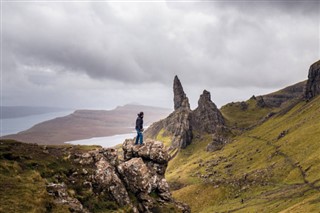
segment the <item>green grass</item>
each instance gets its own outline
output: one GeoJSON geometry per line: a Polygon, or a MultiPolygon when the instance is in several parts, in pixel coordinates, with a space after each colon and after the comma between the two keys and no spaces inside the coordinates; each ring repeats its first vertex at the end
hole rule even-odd
{"type": "MultiPolygon", "coordinates": [[[[166,177],[173,189],[173,194],[175,198],[189,204],[194,212],[320,212],[320,178],[319,174],[320,168],[320,96],[309,103],[301,102],[284,114],[275,116],[254,128],[232,138],[231,142],[221,150],[210,153],[205,151],[205,147],[211,140],[211,135],[204,135],[178,154],[169,164],[166,177]],[[277,138],[283,130],[288,132],[281,138],[277,138]]],[[[244,121],[243,125],[253,124],[268,112],[263,110],[253,109],[256,114],[244,121]]],[[[237,123],[245,116],[236,113],[228,120],[237,123]]]]}
{"type": "Polygon", "coordinates": [[[226,105],[221,108],[221,112],[225,119],[228,126],[231,127],[239,129],[245,129],[250,127],[254,125],[258,122],[260,121],[270,113],[274,111],[277,111],[279,109],[275,109],[267,107],[262,108],[257,106],[257,102],[253,99],[249,99],[249,100],[244,103],[246,103],[248,107],[245,111],[241,109],[241,104],[240,102],[232,103],[226,105]]]}
{"type": "Polygon", "coordinates": [[[10,140],[0,140],[0,212],[12,213],[15,212],[71,212],[66,206],[55,204],[53,198],[46,192],[46,184],[50,182],[65,182],[68,186],[69,195],[75,197],[81,201],[84,206],[92,212],[104,212],[114,210],[119,208],[115,202],[108,200],[102,200],[92,192],[83,187],[84,177],[79,175],[74,183],[71,184],[68,178],[74,171],[82,171],[82,168],[92,172],[92,168],[75,163],[70,157],[70,153],[83,153],[98,147],[95,146],[40,146],[32,144],[25,144],[10,140]]]}
{"type": "Polygon", "coordinates": [[[172,137],[170,135],[166,134],[165,135],[165,130],[163,129],[162,128],[158,134],[155,139],[162,142],[166,147],[170,147],[172,142],[172,137]]]}

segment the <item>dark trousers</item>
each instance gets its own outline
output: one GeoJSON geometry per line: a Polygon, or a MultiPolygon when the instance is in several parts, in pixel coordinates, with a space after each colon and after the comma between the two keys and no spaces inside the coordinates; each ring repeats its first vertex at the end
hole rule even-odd
{"type": "Polygon", "coordinates": [[[136,129],[137,133],[135,144],[138,144],[139,138],[140,140],[140,144],[143,144],[143,134],[140,130],[136,129]]]}

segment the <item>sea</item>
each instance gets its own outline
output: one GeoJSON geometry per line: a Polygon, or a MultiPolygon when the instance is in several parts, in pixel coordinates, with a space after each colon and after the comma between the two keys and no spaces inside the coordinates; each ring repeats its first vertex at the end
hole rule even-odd
{"type": "Polygon", "coordinates": [[[28,129],[39,123],[59,117],[62,117],[70,114],[74,112],[74,110],[70,111],[64,111],[47,113],[34,115],[25,116],[21,117],[13,118],[0,119],[0,132],[1,136],[12,134],[16,134],[17,133],[28,129]]]}
{"type": "MultiPolygon", "coordinates": [[[[17,133],[28,129],[39,123],[59,117],[67,116],[75,111],[62,111],[60,112],[56,112],[27,116],[15,118],[0,119],[0,135],[3,136],[17,133]]],[[[125,141],[125,139],[133,139],[136,135],[137,132],[133,131],[129,133],[110,136],[104,137],[98,137],[87,139],[71,141],[65,142],[69,144],[80,145],[99,145],[103,147],[112,147],[125,141]]]]}
{"type": "Polygon", "coordinates": [[[76,145],[99,145],[103,147],[113,147],[124,142],[127,139],[133,139],[136,135],[136,133],[135,133],[131,132],[133,133],[121,134],[110,136],[102,137],[98,137],[87,139],[78,140],[66,142],[66,143],[76,145]]]}

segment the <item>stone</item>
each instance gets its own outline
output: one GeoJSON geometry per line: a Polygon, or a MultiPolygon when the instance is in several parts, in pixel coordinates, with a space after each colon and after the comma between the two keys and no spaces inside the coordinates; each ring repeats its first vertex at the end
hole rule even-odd
{"type": "Polygon", "coordinates": [[[131,204],[131,202],[127,191],[122,181],[118,176],[115,169],[106,159],[102,158],[100,160],[96,162],[96,166],[97,170],[95,172],[94,179],[97,184],[98,182],[98,185],[100,189],[100,191],[107,190],[111,196],[120,206],[124,206],[130,204],[131,204]]]}
{"type": "Polygon", "coordinates": [[[184,104],[180,108],[176,110],[172,113],[166,118],[157,122],[154,123],[146,130],[145,135],[148,138],[154,138],[162,129],[167,135],[168,133],[171,137],[172,135],[171,149],[178,148],[178,149],[182,148],[182,149],[187,147],[191,142],[193,137],[191,122],[191,111],[188,105],[187,100],[185,100],[184,104]]]}
{"type": "Polygon", "coordinates": [[[149,193],[151,192],[151,188],[150,177],[149,171],[147,167],[144,163],[142,159],[143,158],[133,158],[129,160],[122,163],[122,164],[118,165],[117,169],[129,190],[133,192],[134,193],[141,193],[139,192],[149,193]]]}
{"type": "Polygon", "coordinates": [[[310,100],[316,96],[320,94],[320,60],[310,66],[308,76],[308,78],[305,90],[304,98],[309,101],[310,100]]]}
{"type": "Polygon", "coordinates": [[[247,110],[249,105],[245,102],[243,100],[240,104],[240,108],[242,111],[246,111],[247,110]]]}
{"type": "Polygon", "coordinates": [[[72,197],[68,194],[67,185],[63,183],[59,183],[57,184],[53,183],[49,183],[47,186],[47,191],[49,194],[50,195],[54,197],[54,201],[56,204],[60,204],[68,206],[68,208],[72,211],[70,212],[84,213],[88,213],[90,212],[86,209],[82,207],[84,206],[80,203],[80,201],[75,198],[72,197]]]}
{"type": "Polygon", "coordinates": [[[285,130],[283,131],[278,135],[277,140],[278,140],[282,138],[288,134],[289,132],[289,130],[285,130]]]}
{"type": "Polygon", "coordinates": [[[206,90],[204,90],[202,95],[200,97],[198,102],[198,106],[192,113],[192,120],[191,118],[192,124],[191,122],[192,129],[199,131],[197,132],[213,134],[217,132],[219,128],[220,128],[225,125],[225,122],[223,117],[221,113],[214,103],[211,101],[211,97],[210,93],[206,90]]]}
{"type": "Polygon", "coordinates": [[[256,105],[261,108],[267,107],[267,105],[264,100],[263,96],[260,96],[256,97],[256,105]]]}
{"type": "Polygon", "coordinates": [[[133,140],[127,139],[123,144],[122,148],[124,152],[124,156],[125,160],[128,160],[134,157],[141,157],[148,160],[155,162],[162,163],[167,163],[169,159],[169,156],[167,151],[165,147],[162,142],[158,141],[146,140],[144,144],[145,145],[135,145],[133,140]]]}
{"type": "Polygon", "coordinates": [[[158,183],[157,188],[159,192],[159,195],[163,200],[168,201],[172,201],[172,195],[169,189],[169,185],[165,178],[162,178],[158,183]]]}

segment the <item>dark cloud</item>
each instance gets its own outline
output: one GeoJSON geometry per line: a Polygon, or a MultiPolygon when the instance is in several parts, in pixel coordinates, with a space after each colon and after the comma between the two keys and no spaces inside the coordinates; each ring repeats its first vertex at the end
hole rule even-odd
{"type": "MultiPolygon", "coordinates": [[[[134,101],[134,97],[139,97],[143,100],[150,100],[150,86],[154,87],[155,98],[164,101],[159,105],[168,105],[171,101],[170,97],[160,92],[166,88],[169,92],[173,77],[177,73],[186,86],[200,91],[205,88],[224,88],[230,92],[230,100],[240,96],[234,93],[235,89],[245,91],[249,88],[259,88],[255,91],[264,91],[281,87],[306,78],[308,66],[319,57],[319,1],[232,1],[202,2],[128,2],[124,3],[88,2],[53,2],[3,3],[2,11],[3,55],[3,76],[6,81],[3,86],[7,103],[18,103],[29,99],[23,99],[26,95],[40,105],[41,96],[52,97],[50,105],[55,101],[85,105],[94,94],[113,96],[113,100],[119,102],[134,101]],[[78,101],[79,93],[86,97],[87,101],[78,101]],[[116,94],[124,98],[116,98],[112,94],[116,94]],[[60,95],[64,91],[68,91],[66,95],[60,95]],[[97,92],[105,90],[109,92],[97,92]]],[[[102,97],[91,102],[96,104],[104,98],[102,97]]],[[[227,100],[223,97],[221,103],[227,100]]]]}

